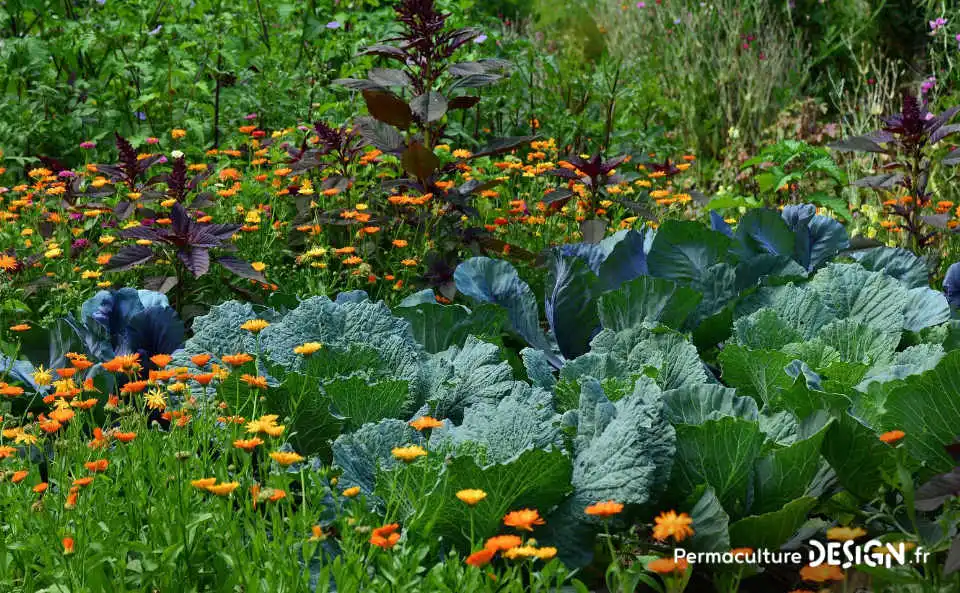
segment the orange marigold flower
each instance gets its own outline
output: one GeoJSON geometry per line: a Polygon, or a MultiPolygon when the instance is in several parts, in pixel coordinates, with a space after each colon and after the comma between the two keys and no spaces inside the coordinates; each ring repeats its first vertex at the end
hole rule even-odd
{"type": "Polygon", "coordinates": [[[672,558],[660,558],[649,563],[646,568],[650,571],[658,574],[667,575],[675,573],[682,573],[686,572],[688,565],[687,560],[682,558],[675,562],[672,558]]]}
{"type": "Polygon", "coordinates": [[[15,472],[12,476],[10,481],[15,484],[22,482],[29,474],[29,470],[20,470],[15,472]]]}
{"type": "Polygon", "coordinates": [[[673,510],[661,513],[655,520],[655,525],[653,531],[653,537],[661,542],[672,536],[677,543],[693,535],[694,531],[690,526],[692,523],[692,518],[685,513],[678,514],[673,510]]]}
{"type": "Polygon", "coordinates": [[[207,354],[199,354],[191,357],[190,359],[192,363],[198,367],[202,367],[206,365],[211,359],[211,355],[207,354]]]}
{"type": "Polygon", "coordinates": [[[830,581],[843,581],[845,576],[841,569],[836,565],[822,564],[815,567],[808,565],[800,569],[800,576],[804,581],[822,583],[830,581]]]}
{"type": "Polygon", "coordinates": [[[854,528],[841,526],[828,529],[826,533],[828,539],[836,541],[845,541],[857,539],[866,535],[867,531],[859,527],[854,528]]]}
{"type": "Polygon", "coordinates": [[[241,377],[241,381],[245,383],[252,388],[257,389],[268,389],[267,379],[263,376],[255,376],[248,374],[243,374],[241,377]]]}
{"type": "Polygon", "coordinates": [[[508,550],[522,545],[523,541],[519,536],[513,535],[499,535],[489,538],[486,542],[484,548],[495,552],[508,550]]]}
{"type": "Polygon", "coordinates": [[[32,491],[35,493],[41,494],[47,490],[50,485],[46,482],[41,482],[33,487],[32,491]]]}
{"type": "Polygon", "coordinates": [[[225,355],[222,357],[222,361],[232,366],[241,366],[252,361],[253,357],[248,354],[244,353],[239,353],[237,354],[225,355]]]}
{"type": "Polygon", "coordinates": [[[89,471],[94,472],[103,472],[107,470],[109,463],[107,459],[102,459],[90,462],[86,462],[84,465],[89,471]]]}
{"type": "Polygon", "coordinates": [[[482,550],[475,552],[466,558],[465,563],[471,566],[480,567],[487,565],[492,560],[497,551],[484,548],[482,550]]]}
{"type": "Polygon", "coordinates": [[[73,481],[72,486],[78,488],[89,486],[94,480],[94,476],[85,476],[87,477],[80,478],[73,481]]]}
{"type": "Polygon", "coordinates": [[[392,548],[400,539],[400,534],[396,532],[399,528],[398,523],[393,523],[374,529],[371,535],[370,542],[372,545],[386,549],[392,548]]]}
{"type": "Polygon", "coordinates": [[[238,439],[233,442],[234,447],[250,452],[258,446],[264,443],[264,441],[258,437],[254,437],[249,439],[238,439]]]}
{"type": "Polygon", "coordinates": [[[164,368],[172,362],[172,356],[165,354],[158,354],[151,357],[150,360],[156,366],[160,369],[164,368]]]}
{"type": "Polygon", "coordinates": [[[504,524],[509,527],[513,527],[518,530],[533,531],[533,526],[538,525],[544,525],[545,521],[540,516],[538,511],[534,509],[521,509],[521,510],[509,512],[503,519],[504,524]]]}
{"type": "Polygon", "coordinates": [[[600,502],[590,505],[585,508],[585,512],[587,515],[603,517],[609,517],[618,514],[623,511],[624,505],[611,500],[606,502],[600,502]]]}
{"type": "Polygon", "coordinates": [[[418,431],[422,431],[428,429],[438,428],[443,426],[442,421],[429,416],[424,416],[409,422],[409,425],[418,431]]]}
{"type": "Polygon", "coordinates": [[[196,488],[203,490],[205,490],[209,487],[215,485],[217,480],[214,476],[210,478],[203,478],[199,479],[191,480],[191,485],[196,488]]]}
{"type": "Polygon", "coordinates": [[[27,331],[32,328],[30,325],[25,323],[14,325],[9,327],[10,331],[17,332],[23,332],[27,331]]]}
{"type": "Polygon", "coordinates": [[[884,433],[879,436],[879,440],[885,443],[892,445],[896,444],[906,436],[906,432],[899,430],[893,430],[884,433]]]}
{"type": "Polygon", "coordinates": [[[137,432],[114,432],[113,435],[118,441],[125,444],[130,442],[134,440],[137,436],[137,432]]]}
{"type": "Polygon", "coordinates": [[[8,458],[12,456],[17,451],[15,447],[9,446],[0,446],[0,460],[8,458]]]}

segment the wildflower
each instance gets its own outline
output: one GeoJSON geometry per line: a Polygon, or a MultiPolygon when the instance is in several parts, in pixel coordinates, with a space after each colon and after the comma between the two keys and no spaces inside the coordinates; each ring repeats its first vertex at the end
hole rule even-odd
{"type": "Polygon", "coordinates": [[[465,559],[465,563],[471,566],[478,567],[478,568],[486,565],[492,560],[496,553],[496,551],[485,548],[472,554],[465,559]]]}
{"type": "Polygon", "coordinates": [[[165,368],[172,360],[172,356],[165,354],[158,354],[151,357],[150,360],[156,366],[161,369],[165,368]]]}
{"type": "Polygon", "coordinates": [[[513,535],[500,535],[489,538],[486,542],[484,548],[495,552],[508,550],[522,545],[522,540],[519,536],[513,535]]]}
{"type": "Polygon", "coordinates": [[[263,376],[255,376],[248,374],[243,374],[240,380],[245,383],[252,388],[257,389],[268,389],[267,379],[263,376]]]}
{"type": "Polygon", "coordinates": [[[63,555],[70,555],[74,554],[75,550],[75,543],[73,537],[65,537],[62,539],[63,551],[63,555]]]}
{"type": "Polygon", "coordinates": [[[100,459],[95,461],[87,462],[84,465],[88,470],[95,473],[102,472],[106,471],[109,465],[108,459],[100,459]]]}
{"type": "Polygon", "coordinates": [[[669,575],[675,573],[682,573],[686,572],[688,565],[687,560],[682,558],[675,562],[672,558],[660,558],[651,562],[646,566],[647,570],[663,575],[669,575]]]}
{"type": "Polygon", "coordinates": [[[147,393],[145,400],[146,404],[149,409],[162,411],[166,409],[167,405],[166,395],[160,390],[156,388],[147,393]]]}
{"type": "Polygon", "coordinates": [[[692,522],[691,517],[685,513],[678,514],[673,510],[662,513],[654,519],[656,524],[653,530],[653,537],[658,540],[662,541],[672,536],[677,543],[694,534],[693,530],[690,526],[692,522]]]}
{"type": "Polygon", "coordinates": [[[191,480],[191,485],[196,488],[203,490],[205,490],[216,483],[217,479],[212,477],[210,478],[204,478],[193,480],[191,480]]]}
{"type": "Polygon", "coordinates": [[[342,493],[344,497],[351,498],[357,496],[361,490],[359,486],[354,486],[344,490],[342,493]]]}
{"type": "Polygon", "coordinates": [[[585,514],[593,516],[597,516],[606,518],[621,513],[625,505],[612,501],[600,502],[590,505],[585,508],[585,514]]]}
{"type": "Polygon", "coordinates": [[[845,576],[841,569],[836,565],[824,564],[815,567],[808,565],[800,569],[800,576],[804,581],[822,583],[830,581],[843,581],[845,576]]]}
{"type": "Polygon", "coordinates": [[[264,441],[258,437],[254,437],[250,439],[238,439],[233,442],[234,447],[250,452],[258,446],[264,443],[264,441]]]}
{"type": "Polygon", "coordinates": [[[886,432],[879,436],[879,440],[887,444],[893,445],[897,443],[901,440],[906,436],[906,432],[899,430],[895,430],[886,432]]]}
{"type": "Polygon", "coordinates": [[[42,365],[33,373],[32,377],[35,384],[41,387],[47,386],[51,384],[53,380],[53,375],[49,370],[45,370],[42,365]]]}
{"type": "Polygon", "coordinates": [[[245,322],[241,326],[241,328],[254,334],[257,334],[264,329],[270,325],[267,321],[260,319],[254,319],[245,322]]]}
{"type": "Polygon", "coordinates": [[[416,445],[411,445],[403,447],[394,447],[391,452],[393,457],[406,463],[410,463],[414,461],[418,458],[427,455],[427,451],[423,447],[416,445]]]}
{"type": "Polygon", "coordinates": [[[465,489],[457,492],[456,497],[469,506],[474,506],[486,498],[488,494],[484,491],[479,489],[465,489]]]}
{"type": "Polygon", "coordinates": [[[422,431],[428,429],[438,428],[444,426],[441,421],[429,416],[424,416],[409,422],[409,425],[418,431],[422,431]]]}
{"type": "Polygon", "coordinates": [[[859,527],[852,528],[848,527],[833,527],[835,528],[828,529],[826,533],[828,539],[836,541],[843,541],[854,540],[864,536],[867,534],[866,530],[859,527]]]}
{"type": "Polygon", "coordinates": [[[544,525],[545,521],[540,516],[538,511],[534,509],[523,509],[511,512],[506,515],[503,520],[504,524],[509,527],[513,527],[518,530],[533,531],[533,526],[538,525],[544,525]]]}
{"type": "Polygon", "coordinates": [[[235,367],[237,366],[241,366],[252,361],[253,357],[248,354],[244,353],[237,353],[239,354],[225,355],[222,358],[223,362],[235,367]]]}
{"type": "Polygon", "coordinates": [[[211,359],[211,355],[207,354],[199,354],[191,357],[190,359],[192,363],[198,367],[202,367],[206,365],[211,359]]]}
{"type": "Polygon", "coordinates": [[[295,452],[289,452],[278,451],[270,453],[270,457],[280,465],[285,467],[304,460],[304,457],[295,452]]]}
{"type": "Polygon", "coordinates": [[[239,486],[239,482],[231,482],[208,486],[204,489],[218,496],[225,496],[231,493],[239,486]]]}
{"type": "Polygon", "coordinates": [[[305,356],[309,356],[313,354],[322,349],[323,345],[317,342],[307,342],[294,348],[294,353],[300,355],[305,356]]]}
{"type": "Polygon", "coordinates": [[[400,534],[396,532],[399,527],[398,523],[393,523],[374,529],[371,535],[370,542],[372,545],[386,549],[392,548],[400,539],[400,534]]]}

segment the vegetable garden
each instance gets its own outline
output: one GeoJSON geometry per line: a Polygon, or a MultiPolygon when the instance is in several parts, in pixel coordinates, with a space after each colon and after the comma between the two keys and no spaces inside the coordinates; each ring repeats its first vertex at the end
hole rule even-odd
{"type": "Polygon", "coordinates": [[[19,0],[0,6],[3,106],[0,142],[0,592],[108,591],[573,592],[960,592],[960,213],[955,180],[960,162],[960,74],[953,2],[857,2],[857,9],[814,3],[571,0],[562,11],[538,1],[373,0],[288,2],[19,0]]]}

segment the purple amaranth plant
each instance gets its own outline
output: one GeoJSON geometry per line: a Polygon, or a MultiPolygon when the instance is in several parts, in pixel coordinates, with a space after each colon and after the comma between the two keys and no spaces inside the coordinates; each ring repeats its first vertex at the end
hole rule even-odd
{"type": "Polygon", "coordinates": [[[950,166],[960,164],[960,149],[956,149],[939,160],[935,153],[941,141],[960,131],[960,124],[949,124],[950,120],[960,111],[960,106],[949,109],[939,114],[932,114],[919,99],[909,92],[904,92],[901,111],[883,118],[883,127],[876,131],[828,145],[832,149],[842,152],[867,152],[886,156],[886,161],[880,167],[882,173],[857,180],[852,185],[872,189],[892,195],[890,211],[903,219],[902,227],[907,231],[912,247],[917,250],[930,244],[936,238],[937,230],[945,230],[947,221],[943,216],[924,215],[924,209],[932,203],[933,196],[929,189],[929,180],[935,164],[950,166]]]}

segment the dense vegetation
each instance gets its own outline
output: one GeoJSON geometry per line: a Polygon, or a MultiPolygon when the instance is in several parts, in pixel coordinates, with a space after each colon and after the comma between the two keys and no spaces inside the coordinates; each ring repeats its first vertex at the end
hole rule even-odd
{"type": "Polygon", "coordinates": [[[0,8],[0,428],[0,591],[451,591],[769,592],[852,591],[951,593],[960,589],[960,278],[956,183],[960,154],[960,36],[954,2],[573,1],[562,4],[529,0],[91,1],[10,0],[0,8]],[[817,563],[814,551],[830,543],[877,552],[838,565],[817,563]],[[711,561],[681,560],[680,552],[717,554],[711,561]]]}

